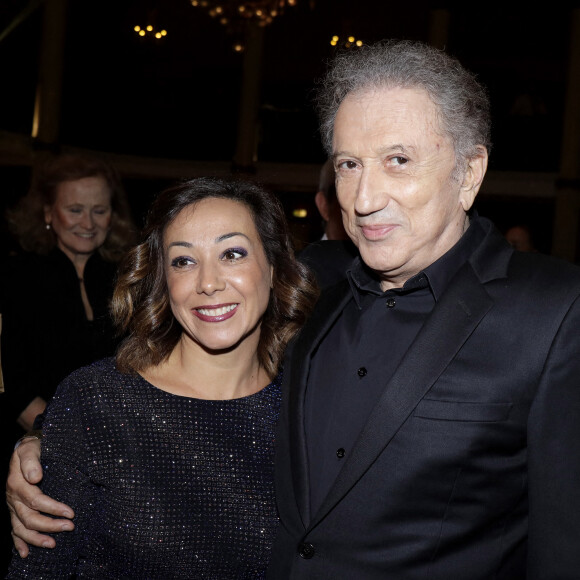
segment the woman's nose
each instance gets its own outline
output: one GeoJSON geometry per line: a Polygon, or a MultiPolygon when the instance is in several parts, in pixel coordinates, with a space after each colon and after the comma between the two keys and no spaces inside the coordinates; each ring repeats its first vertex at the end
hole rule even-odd
{"type": "Polygon", "coordinates": [[[196,289],[198,293],[211,294],[217,291],[224,289],[225,285],[218,266],[205,264],[207,265],[200,265],[198,272],[197,287],[196,289]]]}
{"type": "Polygon", "coordinates": [[[94,221],[93,217],[90,212],[84,212],[81,216],[81,224],[84,228],[89,230],[93,229],[94,225],[94,221]]]}

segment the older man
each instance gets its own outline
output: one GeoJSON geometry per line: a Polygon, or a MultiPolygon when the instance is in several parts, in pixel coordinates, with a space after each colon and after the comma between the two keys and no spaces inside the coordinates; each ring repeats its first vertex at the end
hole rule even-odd
{"type": "MultiPolygon", "coordinates": [[[[580,268],[539,254],[515,252],[489,221],[469,214],[485,173],[489,146],[489,109],[485,92],[472,75],[445,54],[419,43],[389,42],[337,57],[328,75],[321,101],[322,125],[337,174],[337,191],[347,232],[359,248],[361,258],[348,272],[348,279],[325,292],[313,316],[289,352],[284,371],[286,390],[279,427],[276,483],[281,524],[269,574],[271,580],[425,580],[549,580],[579,578],[580,559],[580,268]]],[[[55,508],[44,496],[35,496],[38,507],[55,508]]],[[[51,541],[22,530],[16,530],[31,541],[51,541]]],[[[29,517],[29,528],[42,517],[29,517]]]]}
{"type": "Polygon", "coordinates": [[[484,89],[458,62],[426,45],[391,41],[337,57],[327,77],[321,100],[322,126],[337,175],[337,192],[347,232],[358,247],[362,260],[348,271],[348,281],[326,293],[289,355],[285,369],[286,393],[278,439],[277,492],[281,524],[270,571],[271,579],[407,579],[498,580],[579,578],[580,571],[580,268],[537,255],[515,253],[489,221],[469,214],[485,174],[489,147],[489,108],[484,89]]]}

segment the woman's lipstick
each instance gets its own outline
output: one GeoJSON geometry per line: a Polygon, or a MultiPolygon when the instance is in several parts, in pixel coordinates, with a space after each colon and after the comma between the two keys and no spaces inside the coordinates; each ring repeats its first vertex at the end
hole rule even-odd
{"type": "Polygon", "coordinates": [[[193,314],[201,320],[208,322],[219,322],[231,318],[236,312],[239,303],[231,303],[229,304],[209,305],[201,307],[197,307],[192,309],[193,314]]]}

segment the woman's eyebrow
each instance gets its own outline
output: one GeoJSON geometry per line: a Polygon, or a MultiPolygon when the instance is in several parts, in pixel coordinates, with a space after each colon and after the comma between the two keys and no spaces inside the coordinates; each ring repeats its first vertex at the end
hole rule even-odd
{"type": "Polygon", "coordinates": [[[225,234],[224,234],[215,239],[215,242],[218,243],[229,238],[237,236],[242,236],[249,240],[248,236],[243,233],[239,232],[233,232],[225,234]]]}
{"type": "Polygon", "coordinates": [[[174,241],[176,242],[172,242],[168,245],[168,249],[172,247],[177,246],[189,248],[191,248],[194,246],[190,243],[185,241],[174,241]]]}
{"type": "MultiPolygon", "coordinates": [[[[248,236],[241,232],[232,232],[219,236],[215,239],[215,243],[218,243],[233,237],[237,236],[241,236],[249,240],[248,236]]],[[[168,249],[175,246],[190,248],[195,247],[192,243],[184,241],[175,241],[168,244],[168,249]]]]}

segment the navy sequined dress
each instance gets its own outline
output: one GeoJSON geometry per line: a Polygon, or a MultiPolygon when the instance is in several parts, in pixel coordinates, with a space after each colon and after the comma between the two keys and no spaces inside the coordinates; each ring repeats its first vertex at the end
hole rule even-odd
{"type": "Polygon", "coordinates": [[[105,359],[72,373],[60,386],[45,418],[42,460],[45,473],[43,490],[74,508],[76,531],[58,534],[56,549],[32,548],[28,559],[13,558],[8,578],[27,578],[36,580],[72,577],[98,579],[255,579],[264,577],[277,524],[273,478],[274,435],[280,404],[280,377],[256,394],[233,400],[201,400],[174,395],[156,388],[141,377],[118,373],[113,359],[105,359]]]}

